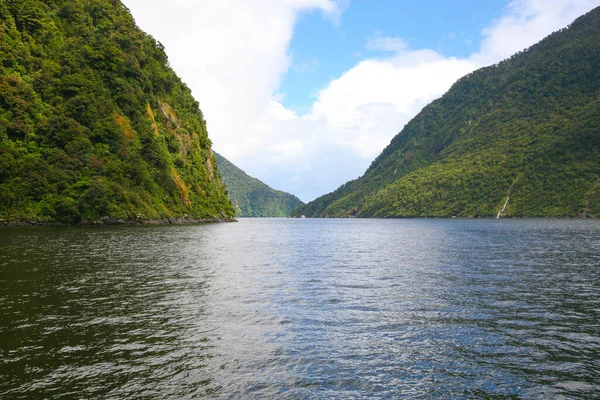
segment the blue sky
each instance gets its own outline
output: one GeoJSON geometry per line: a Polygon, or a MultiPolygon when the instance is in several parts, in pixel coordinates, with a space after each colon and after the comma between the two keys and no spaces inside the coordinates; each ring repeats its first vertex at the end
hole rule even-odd
{"type": "Polygon", "coordinates": [[[249,174],[277,189],[293,193],[306,202],[332,191],[349,180],[359,177],[396,134],[428,103],[444,94],[458,78],[474,70],[500,61],[534,44],[549,34],[568,25],[577,17],[600,5],[600,0],[461,0],[449,1],[427,0],[415,1],[385,0],[168,0],[122,0],[131,11],[139,26],[164,44],[172,67],[191,89],[205,116],[213,148],[249,174]]]}
{"type": "Polygon", "coordinates": [[[289,50],[291,57],[292,65],[279,90],[282,95],[282,102],[286,107],[302,113],[308,111],[317,94],[318,90],[350,68],[361,58],[381,56],[383,52],[365,49],[365,45],[369,38],[379,35],[389,37],[402,37],[410,48],[427,48],[434,49],[446,56],[466,57],[480,46],[481,30],[492,21],[500,17],[504,9],[509,2],[505,0],[474,1],[470,0],[443,1],[435,0],[411,1],[359,0],[350,3],[337,21],[324,17],[320,11],[314,10],[301,14],[295,27],[289,50]]]}

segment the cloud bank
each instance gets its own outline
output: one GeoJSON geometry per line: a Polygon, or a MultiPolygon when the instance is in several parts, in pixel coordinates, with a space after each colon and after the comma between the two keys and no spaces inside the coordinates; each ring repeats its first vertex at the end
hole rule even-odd
{"type": "MultiPolygon", "coordinates": [[[[535,43],[600,4],[600,0],[517,0],[508,4],[502,17],[490,23],[482,32],[481,47],[466,58],[445,57],[431,49],[410,49],[403,38],[384,36],[380,31],[365,39],[365,49],[377,53],[376,57],[363,59],[319,91],[309,112],[300,115],[284,107],[279,100],[278,87],[290,68],[289,45],[297,19],[304,12],[317,10],[337,24],[347,3],[333,0],[228,0],[218,1],[170,0],[124,0],[140,26],[164,44],[172,66],[192,90],[204,113],[215,149],[247,172],[277,189],[288,191],[307,201],[333,190],[346,181],[360,176],[396,133],[427,104],[447,91],[458,78],[480,67],[495,63],[535,43]]],[[[304,67],[310,70],[318,61],[304,67]]]]}

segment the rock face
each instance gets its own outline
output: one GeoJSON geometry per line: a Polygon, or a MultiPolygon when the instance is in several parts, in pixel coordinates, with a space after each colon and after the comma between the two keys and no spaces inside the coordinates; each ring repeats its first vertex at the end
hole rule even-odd
{"type": "Polygon", "coordinates": [[[423,217],[427,216],[450,217],[523,217],[528,216],[555,217],[600,216],[600,7],[576,20],[571,26],[553,34],[534,46],[496,65],[481,69],[460,79],[444,96],[428,105],[400,132],[374,161],[364,175],[296,210],[293,214],[317,217],[423,217]]]}
{"type": "Polygon", "coordinates": [[[127,8],[119,0],[59,0],[46,2],[24,0],[0,2],[0,218],[9,221],[22,221],[78,223],[85,221],[166,221],[187,218],[191,221],[228,220],[234,218],[234,211],[217,171],[212,170],[215,163],[202,112],[187,87],[170,68],[163,46],[137,27],[127,8]]]}
{"type": "Polygon", "coordinates": [[[289,216],[294,209],[305,204],[300,200],[291,194],[273,189],[259,180],[250,176],[223,157],[216,153],[215,154],[219,170],[228,190],[228,194],[235,208],[237,217],[284,217],[289,216]]]}

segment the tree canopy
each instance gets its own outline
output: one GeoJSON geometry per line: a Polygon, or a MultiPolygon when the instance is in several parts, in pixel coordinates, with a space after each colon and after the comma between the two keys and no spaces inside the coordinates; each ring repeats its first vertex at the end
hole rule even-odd
{"type": "Polygon", "coordinates": [[[241,217],[288,217],[293,209],[305,204],[295,196],[285,192],[273,189],[259,180],[250,176],[223,157],[217,153],[215,153],[220,172],[227,188],[229,197],[236,211],[236,216],[241,217]]]}
{"type": "Polygon", "coordinates": [[[600,7],[576,20],[571,26],[554,33],[539,43],[495,65],[480,69],[460,79],[444,96],[428,105],[400,132],[374,161],[364,175],[294,211],[294,215],[321,217],[433,217],[552,216],[600,216],[600,7]]]}
{"type": "Polygon", "coordinates": [[[189,89],[170,68],[163,46],[138,28],[127,8],[118,0],[0,0],[0,219],[12,220],[59,221],[72,223],[111,217],[137,220],[188,216],[192,218],[229,218],[235,214],[227,197],[217,169],[203,115],[189,89]]]}

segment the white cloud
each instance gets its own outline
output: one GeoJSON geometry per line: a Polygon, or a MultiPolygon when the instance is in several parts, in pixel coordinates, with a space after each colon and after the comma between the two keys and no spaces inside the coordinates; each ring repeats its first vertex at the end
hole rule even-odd
{"type": "Polygon", "coordinates": [[[474,66],[469,60],[446,59],[434,52],[408,51],[399,53],[385,60],[367,60],[361,62],[321,91],[311,113],[311,117],[321,119],[328,129],[330,140],[339,145],[348,147],[362,158],[372,159],[381,151],[395,133],[426,104],[440,95],[440,90],[446,89],[460,77],[473,70],[474,66]]]}
{"type": "Polygon", "coordinates": [[[246,171],[276,188],[294,193],[304,200],[311,200],[362,174],[371,161],[424,105],[443,94],[461,76],[479,67],[497,62],[535,43],[548,34],[567,25],[578,16],[598,5],[600,0],[520,0],[510,3],[503,16],[483,30],[481,48],[467,59],[448,58],[431,49],[409,49],[403,39],[376,34],[366,40],[365,48],[389,53],[384,58],[364,59],[320,90],[310,111],[301,116],[282,105],[278,87],[291,66],[288,48],[299,13],[317,9],[336,23],[347,1],[326,0],[230,0],[226,1],[162,0],[124,0],[141,27],[152,34],[165,45],[172,67],[192,89],[206,117],[214,148],[246,171]]]}
{"type": "Polygon", "coordinates": [[[472,59],[480,65],[489,65],[500,61],[538,42],[551,33],[565,27],[579,16],[600,5],[600,0],[517,0],[512,2],[507,6],[505,15],[492,23],[482,31],[483,40],[480,51],[472,56],[472,59]]]}
{"type": "Polygon", "coordinates": [[[371,37],[367,42],[365,46],[367,50],[371,50],[389,52],[399,52],[404,50],[408,48],[408,46],[404,39],[397,37],[387,37],[381,36],[381,32],[376,32],[375,36],[371,37]]]}
{"type": "Polygon", "coordinates": [[[309,10],[319,10],[332,18],[336,17],[338,8],[333,0],[254,0],[250,2],[243,0],[202,1],[188,0],[124,0],[140,26],[164,44],[172,67],[188,85],[199,102],[207,120],[210,136],[216,149],[234,160],[246,153],[256,142],[256,124],[269,108],[271,100],[290,64],[287,50],[299,12],[309,10]]]}

